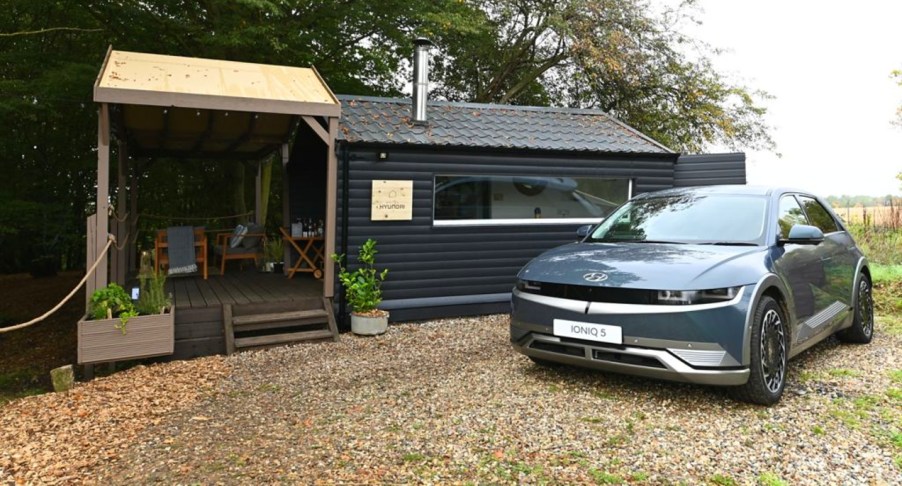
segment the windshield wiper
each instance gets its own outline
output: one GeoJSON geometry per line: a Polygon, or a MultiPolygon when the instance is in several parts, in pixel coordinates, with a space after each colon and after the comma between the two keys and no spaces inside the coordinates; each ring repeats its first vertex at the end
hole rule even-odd
{"type": "Polygon", "coordinates": [[[701,243],[699,244],[706,245],[729,246],[759,246],[758,244],[749,242],[735,241],[719,241],[715,242],[710,242],[701,243]]]}
{"type": "Polygon", "coordinates": [[[613,243],[642,243],[665,244],[685,244],[685,242],[675,241],[658,240],[644,239],[617,239],[603,238],[601,239],[593,239],[589,240],[590,242],[613,243]]]}

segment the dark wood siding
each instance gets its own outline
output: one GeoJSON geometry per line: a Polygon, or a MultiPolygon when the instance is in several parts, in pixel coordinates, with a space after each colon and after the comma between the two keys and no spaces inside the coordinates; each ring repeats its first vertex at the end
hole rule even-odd
{"type": "Polygon", "coordinates": [[[675,156],[606,157],[572,154],[508,152],[491,153],[432,147],[410,148],[344,145],[339,150],[338,227],[338,252],[346,251],[352,261],[362,243],[371,237],[378,241],[378,265],[391,269],[384,286],[384,308],[392,311],[392,320],[400,320],[484,312],[488,310],[505,311],[509,308],[507,301],[518,270],[528,261],[543,251],[574,240],[578,223],[537,225],[447,227],[432,225],[434,175],[513,175],[609,177],[633,179],[633,194],[673,187],[673,167],[675,156]],[[413,180],[413,221],[371,222],[371,182],[375,180],[413,180]],[[377,160],[380,152],[387,154],[387,160],[377,160]]]}
{"type": "Polygon", "coordinates": [[[686,155],[680,157],[674,169],[674,187],[705,186],[723,184],[746,184],[745,153],[727,153],[721,154],[686,155]]]}

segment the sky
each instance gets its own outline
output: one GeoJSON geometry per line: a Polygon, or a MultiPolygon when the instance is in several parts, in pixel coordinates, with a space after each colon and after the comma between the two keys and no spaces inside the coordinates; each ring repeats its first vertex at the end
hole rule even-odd
{"type": "Polygon", "coordinates": [[[700,9],[694,16],[703,23],[699,26],[683,25],[682,32],[727,51],[712,58],[716,68],[741,84],[767,92],[775,98],[764,102],[768,112],[766,119],[780,155],[746,150],[748,184],[785,185],[807,190],[819,195],[881,195],[902,193],[896,174],[902,171],[902,127],[891,125],[897,107],[902,105],[902,89],[889,77],[892,70],[902,68],[902,0],[861,0],[853,2],[798,0],[699,0],[700,9]]]}

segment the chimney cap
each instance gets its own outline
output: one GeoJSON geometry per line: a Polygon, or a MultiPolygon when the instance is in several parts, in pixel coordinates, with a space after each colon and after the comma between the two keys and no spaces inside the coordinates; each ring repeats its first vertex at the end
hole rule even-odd
{"type": "Polygon", "coordinates": [[[433,46],[435,45],[432,41],[427,38],[423,37],[419,37],[414,40],[414,44],[417,46],[433,46]]]}

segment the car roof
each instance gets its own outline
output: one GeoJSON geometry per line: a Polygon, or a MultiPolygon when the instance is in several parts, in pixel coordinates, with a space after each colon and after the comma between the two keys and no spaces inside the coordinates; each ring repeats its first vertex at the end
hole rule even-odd
{"type": "Polygon", "coordinates": [[[769,196],[773,194],[794,193],[800,193],[811,194],[806,191],[784,187],[752,185],[714,185],[710,186],[687,187],[666,189],[659,191],[642,194],[638,196],[643,198],[663,196],[671,196],[688,194],[703,195],[721,194],[738,195],[750,195],[769,196]]]}

